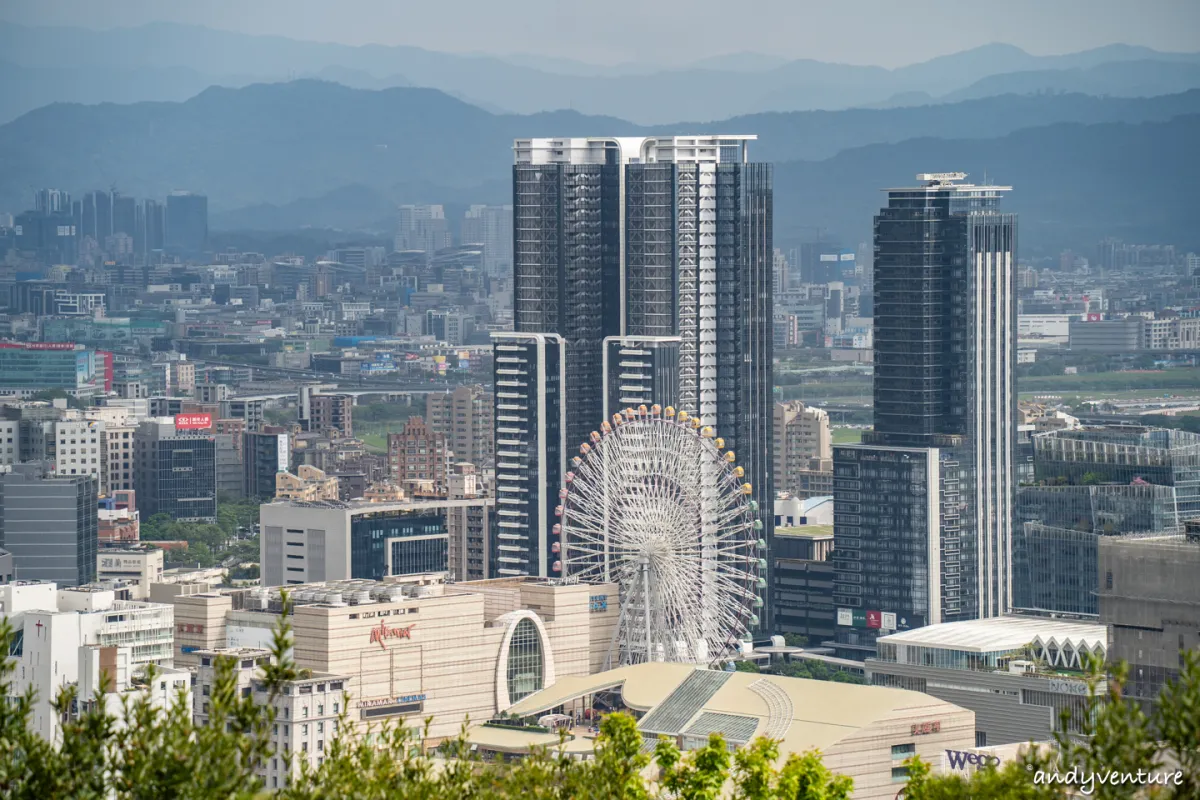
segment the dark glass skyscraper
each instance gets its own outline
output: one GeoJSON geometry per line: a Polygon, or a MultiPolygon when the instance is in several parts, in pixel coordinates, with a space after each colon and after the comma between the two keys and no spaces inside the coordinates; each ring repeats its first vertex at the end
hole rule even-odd
{"type": "Polygon", "coordinates": [[[847,655],[873,654],[875,634],[883,630],[1000,615],[1012,608],[1012,546],[1016,413],[1015,216],[1001,213],[998,206],[1003,187],[962,184],[964,173],[918,175],[921,186],[888,190],[888,203],[875,219],[874,299],[874,428],[859,445],[834,448],[836,603],[839,609],[839,643],[847,655]]]}
{"type": "Polygon", "coordinates": [[[167,196],[166,204],[164,240],[166,250],[187,255],[202,253],[207,244],[208,228],[208,216],[207,197],[203,195],[176,191],[167,196]]]}
{"type": "MultiPolygon", "coordinates": [[[[514,296],[516,332],[561,335],[565,348],[565,437],[560,446],[570,455],[604,419],[604,340],[608,337],[678,337],[677,353],[668,360],[678,379],[670,382],[676,406],[714,426],[745,468],[763,516],[766,540],[770,543],[773,522],[772,437],[772,173],[770,165],[748,162],[748,135],[633,138],[526,139],[515,142],[514,191],[514,296]]],[[[499,389],[497,396],[497,450],[500,446],[499,389]]]]}

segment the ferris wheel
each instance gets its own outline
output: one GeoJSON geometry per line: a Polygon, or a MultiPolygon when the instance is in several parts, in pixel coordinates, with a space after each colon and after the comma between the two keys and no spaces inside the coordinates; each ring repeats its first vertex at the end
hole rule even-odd
{"type": "Polygon", "coordinates": [[[744,470],[735,464],[735,454],[698,419],[657,405],[617,413],[584,443],[565,477],[552,549],[562,557],[553,566],[562,576],[590,582],[615,582],[620,586],[621,613],[609,660],[623,664],[662,661],[714,664],[734,654],[757,623],[765,588],[766,548],[756,502],[750,499],[751,485],[743,482],[744,470]]]}

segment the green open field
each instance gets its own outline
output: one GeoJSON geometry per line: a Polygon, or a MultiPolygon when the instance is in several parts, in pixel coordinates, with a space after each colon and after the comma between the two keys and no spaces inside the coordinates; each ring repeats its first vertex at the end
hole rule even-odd
{"type": "Polygon", "coordinates": [[[832,443],[836,445],[841,444],[851,444],[858,443],[862,440],[863,429],[851,428],[834,427],[831,432],[832,443]]]}
{"type": "Polygon", "coordinates": [[[1018,388],[1023,398],[1037,394],[1087,395],[1089,399],[1112,398],[1128,399],[1166,395],[1200,396],[1200,368],[1182,368],[1158,371],[1093,373],[1074,375],[1034,376],[1018,378],[1018,388]]]}

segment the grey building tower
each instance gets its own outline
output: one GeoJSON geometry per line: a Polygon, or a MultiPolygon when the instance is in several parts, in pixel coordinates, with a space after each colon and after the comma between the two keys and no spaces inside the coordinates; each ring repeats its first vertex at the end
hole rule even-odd
{"type": "Polygon", "coordinates": [[[550,576],[555,558],[551,551],[551,529],[555,522],[554,510],[558,502],[558,491],[564,480],[568,443],[565,437],[568,419],[564,391],[566,383],[566,348],[563,338],[553,333],[493,333],[495,477],[496,514],[490,542],[489,568],[493,578],[521,575],[550,576]]]}
{"type": "Polygon", "coordinates": [[[13,564],[21,579],[53,581],[60,586],[73,586],[93,581],[96,576],[98,539],[98,521],[97,480],[86,476],[55,477],[51,475],[48,461],[13,465],[10,472],[0,474],[0,546],[11,553],[13,564]]]}
{"type": "Polygon", "coordinates": [[[888,205],[875,217],[874,428],[859,445],[834,448],[835,540],[835,604],[838,609],[838,651],[853,658],[873,654],[878,631],[1001,615],[1012,608],[1012,553],[1016,412],[1015,364],[1016,340],[1016,218],[998,210],[1004,187],[964,184],[965,173],[919,174],[920,186],[888,190],[888,205]]]}
{"type": "MultiPolygon", "coordinates": [[[[565,448],[572,453],[604,419],[609,388],[604,381],[604,341],[614,336],[633,339],[678,338],[677,353],[669,359],[678,377],[651,389],[673,386],[675,405],[711,424],[737,453],[761,509],[773,508],[772,456],[772,173],[770,165],[748,162],[748,145],[754,136],[681,136],[673,137],[522,139],[514,144],[514,327],[517,332],[559,334],[565,346],[565,448]]],[[[771,541],[773,516],[763,513],[765,539],[771,541]]]]}
{"type": "Polygon", "coordinates": [[[216,438],[206,432],[178,431],[170,418],[152,418],[142,421],[134,436],[136,476],[135,486],[139,508],[146,518],[164,512],[177,520],[215,523],[217,507],[216,472],[216,438]]]}

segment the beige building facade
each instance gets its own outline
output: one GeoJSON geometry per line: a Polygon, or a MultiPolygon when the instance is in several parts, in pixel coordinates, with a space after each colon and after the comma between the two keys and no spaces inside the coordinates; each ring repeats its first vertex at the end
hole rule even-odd
{"type": "Polygon", "coordinates": [[[775,485],[777,490],[789,492],[799,497],[817,496],[832,488],[832,443],[829,417],[825,410],[809,407],[799,400],[776,404],[774,408],[774,459],[775,485]],[[828,484],[822,479],[826,474],[829,478],[828,484]]]}
{"type": "MultiPolygon", "coordinates": [[[[426,718],[432,718],[428,736],[434,741],[457,735],[465,721],[482,722],[564,676],[584,676],[605,668],[619,615],[617,585],[558,585],[539,579],[503,579],[447,584],[441,575],[406,576],[384,582],[346,581],[292,587],[294,639],[293,655],[298,666],[321,674],[347,675],[351,720],[360,728],[386,720],[420,726],[426,718]]],[[[244,648],[266,647],[282,605],[279,590],[257,590],[247,598],[245,610],[228,612],[227,644],[244,648]]]]}

